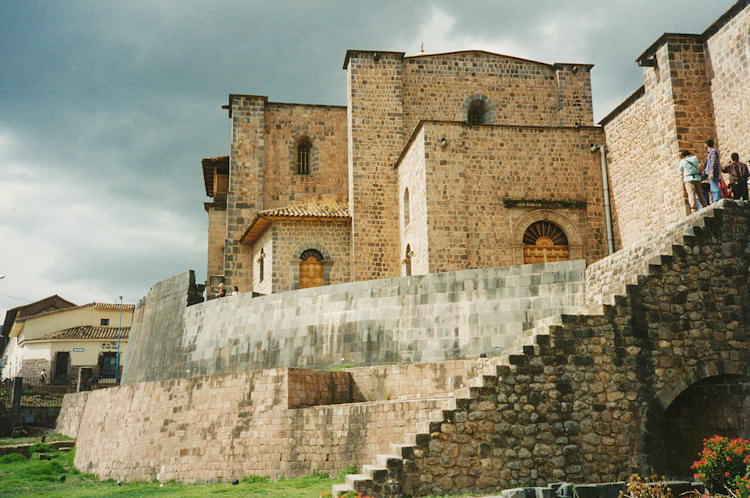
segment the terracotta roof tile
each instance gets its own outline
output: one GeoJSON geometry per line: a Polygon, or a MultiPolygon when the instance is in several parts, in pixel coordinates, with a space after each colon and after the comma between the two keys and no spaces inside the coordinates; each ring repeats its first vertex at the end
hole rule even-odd
{"type": "MultiPolygon", "coordinates": [[[[120,309],[120,303],[104,303],[94,302],[93,304],[95,309],[118,310],[120,309]]],[[[122,304],[122,310],[134,310],[136,305],[131,304],[122,304]]]]}
{"type": "Polygon", "coordinates": [[[253,219],[244,233],[240,238],[241,243],[246,244],[250,244],[257,239],[274,220],[285,219],[295,220],[338,221],[350,220],[351,216],[347,203],[342,201],[332,202],[314,203],[269,209],[259,212],[253,219]]]}
{"type": "Polygon", "coordinates": [[[332,205],[325,205],[321,204],[292,206],[270,209],[262,211],[256,216],[260,217],[262,216],[271,217],[302,217],[339,218],[350,218],[348,204],[341,203],[337,203],[332,205]]]}
{"type": "MultiPolygon", "coordinates": [[[[79,326],[49,333],[37,338],[31,339],[27,339],[27,341],[56,340],[116,340],[118,336],[118,327],[107,327],[79,326]]],[[[127,340],[129,335],[130,327],[122,327],[120,336],[121,340],[127,340]]]]}

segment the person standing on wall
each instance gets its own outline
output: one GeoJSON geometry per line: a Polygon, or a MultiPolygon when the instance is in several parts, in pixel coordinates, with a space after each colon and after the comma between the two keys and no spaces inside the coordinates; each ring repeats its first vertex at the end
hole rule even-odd
{"type": "Polygon", "coordinates": [[[216,293],[215,297],[220,298],[222,298],[226,296],[226,290],[222,281],[218,286],[218,289],[216,293]]]}
{"type": "Polygon", "coordinates": [[[714,147],[714,143],[712,139],[707,139],[705,145],[707,152],[707,157],[705,163],[704,172],[708,179],[710,188],[710,196],[709,203],[714,203],[719,201],[722,197],[719,184],[720,174],[720,165],[718,152],[714,147]]]}
{"type": "Polygon", "coordinates": [[[747,164],[739,162],[739,155],[736,153],[732,153],[731,156],[732,162],[721,169],[721,171],[729,174],[730,178],[729,186],[733,193],[734,199],[739,200],[741,199],[748,200],[748,177],[750,174],[747,164]]]}
{"type": "Polygon", "coordinates": [[[683,180],[689,203],[692,213],[702,208],[701,199],[702,194],[701,183],[700,163],[697,157],[693,155],[687,150],[683,150],[680,155],[679,171],[683,171],[683,180]]]}

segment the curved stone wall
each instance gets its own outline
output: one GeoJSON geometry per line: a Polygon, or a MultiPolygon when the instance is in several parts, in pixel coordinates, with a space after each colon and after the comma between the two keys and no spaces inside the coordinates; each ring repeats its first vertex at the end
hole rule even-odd
{"type": "Polygon", "coordinates": [[[583,301],[584,260],[553,263],[484,269],[367,281],[298,290],[254,298],[248,293],[189,306],[186,296],[191,288],[191,273],[185,273],[155,284],[136,311],[127,355],[124,360],[123,383],[223,374],[281,367],[323,368],[463,359],[501,353],[540,318],[577,310],[583,301]]]}

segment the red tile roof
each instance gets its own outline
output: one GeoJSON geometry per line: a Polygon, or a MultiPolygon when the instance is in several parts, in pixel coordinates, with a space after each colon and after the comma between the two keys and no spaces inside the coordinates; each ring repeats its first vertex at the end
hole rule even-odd
{"type": "Polygon", "coordinates": [[[240,238],[240,242],[244,244],[250,244],[256,240],[273,221],[281,220],[318,221],[346,221],[351,220],[351,215],[348,207],[348,203],[342,202],[336,202],[334,203],[327,203],[300,205],[269,209],[259,212],[254,218],[244,233],[240,238]]]}
{"type": "MultiPolygon", "coordinates": [[[[94,302],[93,305],[95,309],[119,310],[121,305],[118,303],[104,303],[94,302]]],[[[122,310],[134,310],[136,305],[131,304],[122,304],[122,310]]]]}
{"type": "MultiPolygon", "coordinates": [[[[118,336],[118,327],[107,327],[79,326],[49,333],[37,338],[29,339],[23,342],[34,341],[59,340],[116,340],[118,336]]],[[[122,327],[120,335],[121,340],[127,340],[129,335],[130,327],[122,327]]]]}

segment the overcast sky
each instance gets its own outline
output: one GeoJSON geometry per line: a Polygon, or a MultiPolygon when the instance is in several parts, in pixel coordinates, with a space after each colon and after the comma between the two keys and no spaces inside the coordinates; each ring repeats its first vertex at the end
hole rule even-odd
{"type": "Polygon", "coordinates": [[[205,279],[207,218],[202,206],[205,198],[200,159],[229,153],[230,123],[224,109],[229,92],[267,95],[271,101],[346,104],[346,82],[342,64],[347,49],[374,49],[418,53],[423,42],[425,53],[479,49],[541,61],[593,63],[592,78],[596,122],[642,84],[641,69],[632,61],[664,32],[700,33],[733,4],[733,0],[569,0],[435,1],[326,1],[302,2],[280,1],[25,1],[0,0],[0,275],[0,321],[8,309],[55,293],[80,305],[90,301],[137,302],[154,282],[190,268],[201,282],[205,279]]]}

